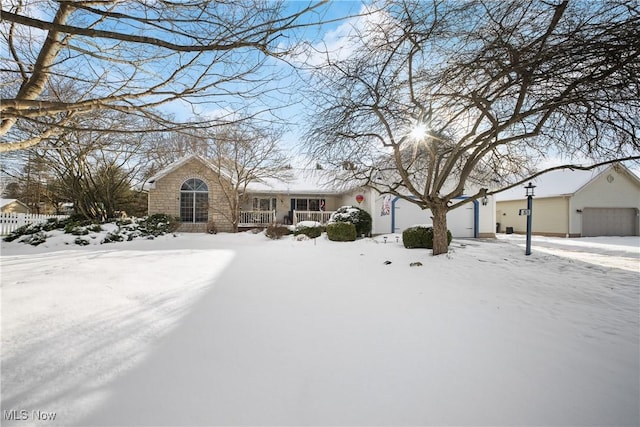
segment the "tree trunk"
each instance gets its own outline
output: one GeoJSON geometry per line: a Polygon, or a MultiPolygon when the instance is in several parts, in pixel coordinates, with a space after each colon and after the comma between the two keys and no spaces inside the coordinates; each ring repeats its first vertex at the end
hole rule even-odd
{"type": "Polygon", "coordinates": [[[448,253],[448,246],[447,223],[446,215],[449,210],[446,203],[439,203],[431,206],[433,225],[433,256],[448,253]]]}
{"type": "Polygon", "coordinates": [[[237,234],[239,230],[240,214],[240,208],[239,204],[235,203],[232,207],[231,219],[233,232],[237,234]]]}

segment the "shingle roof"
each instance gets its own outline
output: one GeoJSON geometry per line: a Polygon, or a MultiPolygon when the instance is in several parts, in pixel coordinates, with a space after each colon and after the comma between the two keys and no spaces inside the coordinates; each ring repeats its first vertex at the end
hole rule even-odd
{"type": "MultiPolygon", "coordinates": [[[[614,167],[613,165],[609,165],[587,171],[579,170],[562,169],[549,172],[533,179],[531,181],[536,187],[534,191],[536,198],[565,196],[570,196],[574,194],[598,176],[614,167]]],[[[496,194],[496,200],[501,201],[521,199],[525,199],[525,190],[523,186],[513,188],[500,193],[496,194]]],[[[630,175],[638,179],[629,169],[623,167],[630,175]]]]}
{"type": "Polygon", "coordinates": [[[325,170],[307,169],[291,169],[287,171],[289,176],[287,179],[268,178],[253,182],[249,185],[247,190],[256,193],[269,193],[273,194],[277,193],[296,194],[340,194],[348,190],[341,185],[337,185],[335,172],[325,170]]]}

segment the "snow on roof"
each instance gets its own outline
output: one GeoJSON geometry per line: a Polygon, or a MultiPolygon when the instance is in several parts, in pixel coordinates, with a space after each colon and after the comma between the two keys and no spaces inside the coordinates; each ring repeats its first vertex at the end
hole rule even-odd
{"type": "Polygon", "coordinates": [[[17,199],[11,198],[13,199],[10,199],[0,198],[0,207],[4,207],[14,202],[19,204],[25,207],[26,208],[28,208],[28,206],[23,202],[17,199]]]}
{"type": "Polygon", "coordinates": [[[335,180],[336,176],[335,171],[331,171],[314,169],[291,169],[287,171],[289,176],[287,179],[267,178],[249,184],[247,191],[255,193],[269,193],[273,194],[277,193],[296,194],[340,194],[347,190],[343,185],[338,185],[335,180]]]}
{"type": "Polygon", "coordinates": [[[12,203],[13,202],[17,201],[17,199],[10,199],[0,198],[0,207],[3,207],[12,203]]]}
{"type": "Polygon", "coordinates": [[[162,178],[180,167],[189,161],[193,159],[198,160],[203,163],[208,167],[215,171],[217,169],[211,162],[204,158],[198,155],[194,154],[190,154],[172,163],[168,166],[158,172],[153,176],[148,179],[142,186],[142,190],[148,190],[154,188],[155,184],[157,180],[162,178]]]}
{"type": "MultiPolygon", "coordinates": [[[[536,198],[566,196],[571,196],[599,175],[615,166],[610,165],[586,171],[574,169],[575,170],[565,169],[552,171],[539,176],[530,181],[536,186],[534,193],[536,198]]],[[[496,194],[496,200],[501,201],[521,199],[525,198],[525,191],[524,186],[518,186],[500,193],[496,194]]],[[[623,167],[631,176],[634,173],[623,167]]]]}

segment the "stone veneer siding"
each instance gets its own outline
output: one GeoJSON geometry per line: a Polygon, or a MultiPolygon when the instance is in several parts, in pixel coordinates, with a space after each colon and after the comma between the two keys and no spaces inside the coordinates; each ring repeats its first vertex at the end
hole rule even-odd
{"type": "MultiPolygon", "coordinates": [[[[230,209],[229,204],[224,195],[216,174],[211,169],[197,159],[192,159],[156,181],[154,189],[149,190],[148,205],[148,215],[162,213],[177,217],[180,217],[180,190],[184,182],[192,178],[196,178],[205,182],[209,191],[209,201],[208,218],[209,222],[213,221],[218,231],[227,232],[232,232],[233,228],[231,223],[223,214],[230,216],[230,209]]],[[[207,232],[207,224],[194,223],[184,223],[180,231],[207,232]]]]}

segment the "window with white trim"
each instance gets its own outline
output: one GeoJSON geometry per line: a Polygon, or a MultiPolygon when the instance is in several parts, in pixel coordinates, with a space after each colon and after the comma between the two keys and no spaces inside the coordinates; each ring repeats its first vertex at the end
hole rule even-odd
{"type": "Polygon", "coordinates": [[[252,209],[255,211],[272,211],[276,209],[276,198],[253,198],[253,205],[252,209]]]}
{"type": "Polygon", "coordinates": [[[324,211],[325,209],[326,203],[325,199],[305,199],[299,198],[295,200],[294,205],[294,209],[298,211],[324,211]]]}
{"type": "Polygon", "coordinates": [[[208,222],[208,187],[201,179],[191,178],[183,183],[180,192],[180,220],[183,222],[197,223],[208,222]]]}

